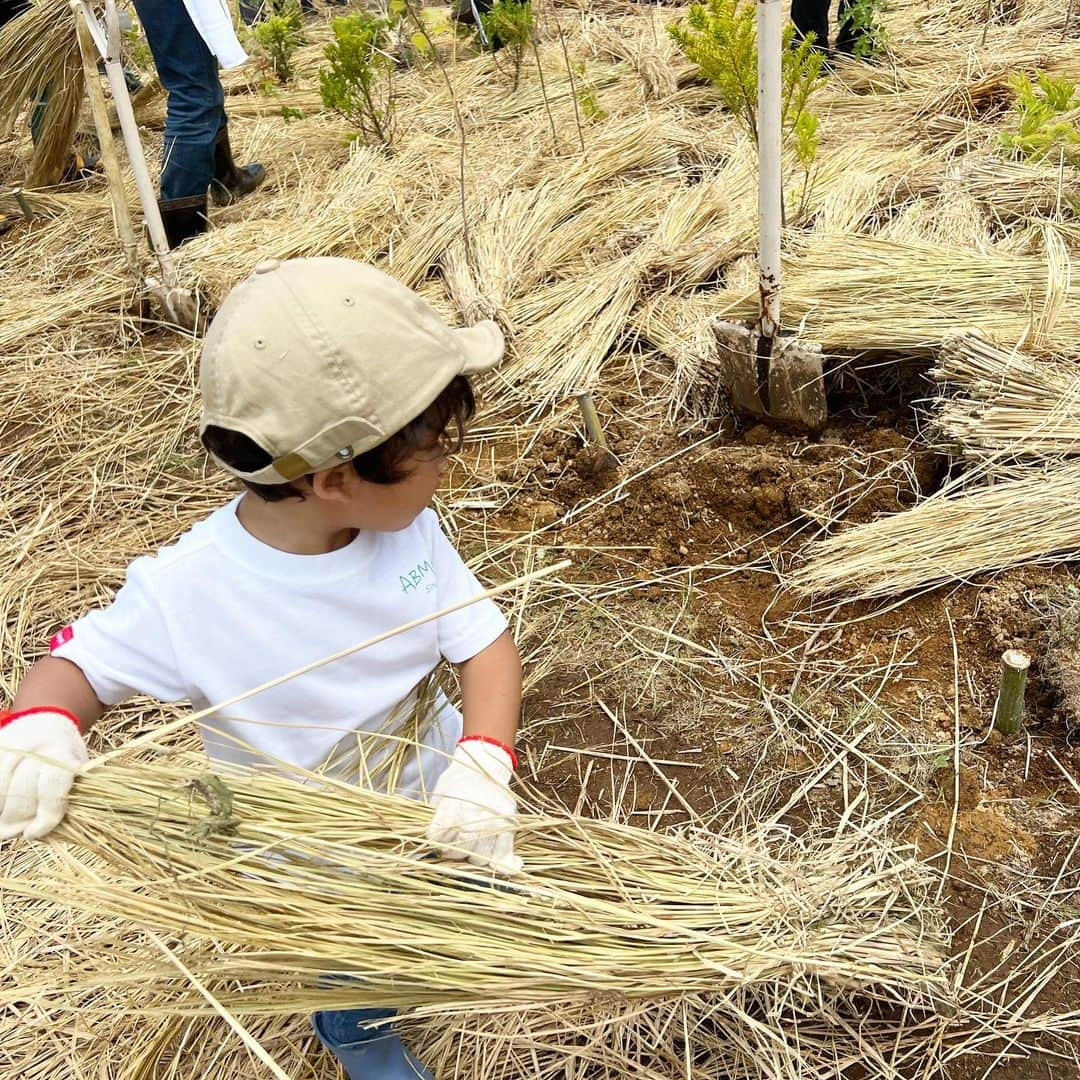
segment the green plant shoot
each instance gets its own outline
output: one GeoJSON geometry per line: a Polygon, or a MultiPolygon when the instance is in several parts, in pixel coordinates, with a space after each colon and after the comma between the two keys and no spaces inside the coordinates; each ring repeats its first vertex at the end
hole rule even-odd
{"type": "Polygon", "coordinates": [[[301,14],[298,0],[289,0],[274,7],[276,11],[254,27],[253,33],[260,50],[268,59],[275,76],[280,83],[288,83],[293,78],[292,58],[297,47],[303,42],[301,14]]]}
{"type": "MultiPolygon", "coordinates": [[[[685,25],[671,25],[669,32],[685,56],[697,65],[702,75],[717,89],[725,106],[737,118],[756,145],[758,140],[757,105],[757,45],[755,2],[740,0],[708,0],[708,4],[692,3],[685,25]]],[[[796,45],[793,26],[789,25],[784,30],[782,46],[782,130],[785,144],[791,146],[804,172],[802,204],[805,200],[811,171],[820,140],[818,117],[808,108],[809,98],[825,81],[821,73],[825,57],[813,46],[812,33],[796,45]]]]}
{"type": "Polygon", "coordinates": [[[390,18],[376,17],[363,11],[348,16],[335,18],[332,24],[333,40],[324,49],[329,64],[318,73],[323,104],[357,127],[362,137],[369,141],[377,141],[388,147],[392,145],[395,131],[394,58],[387,49],[386,32],[401,18],[392,13],[390,18]]]}
{"type": "Polygon", "coordinates": [[[131,27],[123,33],[124,43],[123,47],[124,55],[128,62],[142,72],[149,72],[154,70],[153,56],[138,21],[133,18],[131,27]]]}
{"type": "Polygon", "coordinates": [[[1034,160],[1042,160],[1053,154],[1061,154],[1069,162],[1080,163],[1080,130],[1075,121],[1062,115],[1080,108],[1080,95],[1077,91],[1077,84],[1063,77],[1055,77],[1042,72],[1037,77],[1035,85],[1025,74],[1016,74],[1009,83],[1017,95],[1014,110],[1017,130],[1000,134],[1000,144],[1018,157],[1034,160]]]}
{"type": "MultiPolygon", "coordinates": [[[[698,66],[701,73],[718,91],[725,105],[741,123],[756,145],[758,136],[757,113],[757,60],[755,4],[741,0],[708,0],[708,4],[691,4],[686,25],[671,25],[669,32],[685,56],[698,66]]],[[[785,138],[792,138],[814,91],[824,83],[821,73],[824,58],[813,46],[813,35],[808,35],[799,45],[794,45],[794,27],[789,25],[784,30],[782,65],[782,122],[785,138]]]]}
{"type": "Polygon", "coordinates": [[[486,37],[492,46],[500,45],[507,50],[513,62],[513,90],[518,86],[525,52],[534,40],[535,27],[530,0],[496,0],[490,12],[481,15],[482,24],[486,37]]]}
{"type": "Polygon", "coordinates": [[[884,0],[853,0],[846,11],[844,17],[849,23],[854,39],[853,53],[858,59],[869,60],[885,52],[887,44],[887,33],[881,18],[886,6],[884,0]]]}

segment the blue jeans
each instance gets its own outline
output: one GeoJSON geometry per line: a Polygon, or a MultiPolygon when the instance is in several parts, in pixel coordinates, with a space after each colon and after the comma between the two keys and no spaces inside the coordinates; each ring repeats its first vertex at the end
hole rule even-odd
{"type": "Polygon", "coordinates": [[[219,130],[225,125],[224,94],[218,73],[217,61],[195,28],[181,0],[135,0],[135,6],[153,56],[160,79],[168,94],[163,164],[159,185],[162,201],[205,195],[214,174],[214,143],[219,130]]]}

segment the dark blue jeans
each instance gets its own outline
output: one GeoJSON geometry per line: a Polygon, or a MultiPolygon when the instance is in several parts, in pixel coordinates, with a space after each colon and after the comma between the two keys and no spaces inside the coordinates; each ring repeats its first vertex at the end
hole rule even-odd
{"type": "Polygon", "coordinates": [[[163,163],[159,186],[162,200],[171,200],[206,194],[214,173],[214,141],[220,129],[225,125],[224,94],[218,73],[217,61],[196,30],[181,0],[135,0],[135,6],[153,56],[160,79],[168,94],[163,163]]]}

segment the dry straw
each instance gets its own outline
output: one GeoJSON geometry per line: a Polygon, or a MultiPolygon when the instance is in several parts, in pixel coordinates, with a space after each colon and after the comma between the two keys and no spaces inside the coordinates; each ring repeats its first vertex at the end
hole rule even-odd
{"type": "Polygon", "coordinates": [[[1080,465],[1072,463],[1053,468],[1028,470],[1021,478],[960,494],[937,494],[913,509],[846,530],[808,547],[807,562],[790,576],[789,583],[801,593],[834,594],[850,599],[871,599],[965,581],[975,574],[1027,563],[1060,561],[1080,557],[1080,527],[1075,510],[1080,503],[1080,465]]]}
{"type": "MultiPolygon", "coordinates": [[[[434,860],[422,837],[430,811],[421,804],[332,782],[303,784],[273,775],[225,774],[232,796],[231,827],[217,832],[207,806],[191,787],[205,768],[198,758],[177,754],[142,766],[110,764],[78,780],[58,846],[36,874],[3,879],[5,893],[69,906],[169,934],[184,965],[237,1016],[351,1005],[460,1010],[548,1005],[570,1010],[608,998],[619,1012],[655,1024],[686,994],[719,1029],[733,1030],[788,1010],[815,1054],[856,1051],[851,1025],[866,1019],[895,1035],[897,1016],[930,1018],[950,994],[939,924],[925,897],[926,877],[906,853],[864,828],[799,838],[764,832],[719,835],[697,827],[666,834],[549,811],[521,816],[517,843],[528,872],[509,884],[469,867],[434,860]],[[328,971],[343,977],[320,987],[316,981],[328,971]]],[[[207,1009],[201,994],[177,979],[170,963],[123,947],[111,958],[100,942],[82,954],[74,942],[63,974],[44,958],[27,960],[4,1002],[32,995],[65,996],[128,988],[131,1013],[184,1015],[207,1009]]]]}
{"type": "Polygon", "coordinates": [[[19,112],[28,107],[32,108],[47,94],[42,120],[42,138],[35,151],[29,172],[28,185],[33,187],[56,183],[59,178],[78,123],[83,100],[84,76],[71,10],[64,0],[39,0],[32,7],[0,28],[0,132],[9,129],[19,112]]]}
{"type": "Polygon", "coordinates": [[[660,100],[670,97],[677,91],[680,72],[686,73],[688,66],[679,54],[661,19],[652,11],[650,24],[639,18],[625,20],[621,28],[612,20],[590,16],[584,16],[581,30],[582,40],[599,55],[606,55],[629,62],[641,79],[644,94],[647,99],[660,100]]]}
{"type": "MultiPolygon", "coordinates": [[[[1050,252],[1028,256],[941,246],[872,236],[816,234],[812,239],[791,236],[793,252],[785,267],[785,306],[788,321],[802,324],[806,335],[833,349],[931,350],[961,329],[977,326],[1000,345],[1027,338],[1035,354],[1052,353],[1051,341],[1075,341],[1080,335],[1080,287],[1070,279],[1068,253],[1053,239],[1050,252]]],[[[757,301],[756,292],[733,297],[717,296],[719,308],[727,316],[749,317],[757,301]]]]}
{"type": "Polygon", "coordinates": [[[1022,351],[999,349],[978,334],[956,336],[945,344],[932,375],[942,388],[933,421],[937,437],[943,448],[955,450],[976,461],[1026,461],[1074,456],[1080,453],[1080,377],[1073,362],[1044,359],[1036,361],[1022,351]]]}
{"type": "MultiPolygon", "coordinates": [[[[320,111],[315,66],[327,28],[311,23],[295,83],[266,96],[251,69],[226,74],[235,155],[268,165],[269,183],[234,207],[213,209],[213,231],[178,253],[182,271],[212,306],[264,256],[341,253],[378,261],[461,322],[492,313],[509,329],[511,363],[488,384],[483,419],[442,507],[471,558],[509,578],[558,532],[531,525],[536,455],[573,437],[560,394],[589,382],[621,438],[646,440],[616,485],[569,508],[562,520],[582,524],[632,492],[658,468],[695,459],[697,435],[657,454],[655,432],[672,400],[710,391],[707,321],[732,304],[753,307],[754,155],[711,90],[677,73],[678,90],[647,83],[643,52],[666,48],[661,13],[613,4],[593,45],[564,17],[571,76],[559,42],[540,44],[553,136],[534,64],[514,94],[491,60],[443,43],[465,134],[466,231],[460,211],[458,122],[442,71],[426,63],[399,70],[406,123],[394,153],[348,148],[345,124],[320,111]],[[591,94],[608,118],[576,124],[574,94],[591,94]],[[631,58],[612,63],[608,41],[631,58]]],[[[1001,160],[996,139],[1010,105],[1008,72],[1044,70],[1080,79],[1080,50],[1064,30],[1067,6],[1035,0],[1006,4],[984,28],[984,0],[948,4],[895,0],[887,13],[891,54],[883,64],[839,64],[820,96],[822,146],[802,204],[802,177],[791,168],[786,193],[793,252],[789,315],[834,349],[930,351],[968,325],[983,328],[1000,355],[940,360],[959,396],[942,422],[994,475],[1010,475],[995,448],[1017,434],[1029,450],[1061,456],[1068,430],[1049,403],[1076,350],[1076,286],[1067,281],[1080,230],[1067,216],[1068,169],[1001,160]]],[[[232,492],[196,447],[198,344],[146,323],[130,295],[102,184],[28,195],[49,220],[18,225],[0,241],[1,475],[17,478],[0,490],[4,686],[9,695],[57,626],[112,595],[131,559],[169,542],[232,492]]],[[[930,1011],[871,1012],[860,997],[796,999],[777,978],[732,988],[628,999],[611,993],[512,1008],[473,1003],[412,1022],[413,1037],[441,1076],[539,1078],[831,1077],[849,1066],[878,1077],[923,1076],[964,1052],[1016,1050],[1032,1032],[1076,1030],[1076,1018],[1044,1016],[1032,1004],[1067,954],[1034,945],[1024,979],[993,973],[964,1003],[973,1036],[952,1042],[930,1011]]],[[[11,989],[0,1051],[0,1074],[49,1080],[93,1074],[119,1080],[267,1076],[219,1018],[171,1016],[173,1001],[205,1007],[149,937],[130,922],[9,894],[4,901],[3,966],[26,977],[23,996],[11,989]]],[[[1066,545],[1075,489],[1069,465],[1025,484],[930,500],[925,515],[852,532],[828,588],[910,587],[1066,545]]],[[[638,613],[639,596],[681,591],[689,568],[650,571],[638,556],[652,540],[638,548],[588,550],[587,566],[615,566],[620,577],[583,605],[534,604],[515,623],[532,679],[565,672],[572,649],[606,626],[605,671],[649,669],[633,692],[664,700],[665,715],[744,714],[748,705],[703,692],[695,679],[719,669],[714,646],[693,642],[681,596],[663,633],[638,613]],[[681,649],[694,659],[666,681],[681,649]]],[[[130,882],[86,851],[54,844],[4,850],[2,874],[56,894],[74,880],[85,899],[98,888],[151,905],[163,929],[188,900],[177,879],[151,876],[172,855],[120,847],[142,819],[112,806],[101,814],[120,829],[113,854],[132,859],[130,882]]],[[[568,834],[564,818],[549,846],[530,833],[522,841],[546,889],[604,888],[605,917],[626,916],[622,879],[574,854],[594,833],[568,834]]],[[[312,1046],[304,1017],[244,1017],[244,1024],[294,1080],[331,1080],[336,1068],[312,1046]]],[[[808,867],[811,900],[824,896],[807,851],[828,867],[836,847],[738,834],[731,841],[753,863],[723,883],[757,890],[761,866],[808,867]]],[[[161,942],[228,1001],[237,996],[226,954],[248,947],[160,934],[161,942]]],[[[253,1008],[313,1000],[275,958],[247,984],[253,1008]]],[[[242,884],[217,855],[175,840],[191,860],[198,912],[210,906],[205,874],[217,874],[238,909],[242,884]]],[[[14,72],[38,82],[74,38],[38,19],[44,48],[18,48],[14,72]]],[[[95,729],[106,748],[156,727],[162,716],[136,701],[95,729]]],[[[688,834],[659,853],[678,881],[648,902],[680,927],[688,834]]],[[[442,869],[409,864],[409,888],[435,883],[446,913],[462,900],[442,869]]],[[[321,804],[292,816],[274,843],[295,844],[301,822],[334,829],[321,804]]],[[[23,124],[0,150],[13,178],[32,153],[23,124]]],[[[141,109],[151,160],[160,145],[161,95],[141,109]]],[[[687,949],[652,970],[655,979],[694,975],[695,955],[687,949]]],[[[560,700],[560,716],[597,713],[585,682],[560,700]]],[[[187,794],[172,790],[170,836],[187,829],[187,794]]],[[[913,886],[911,907],[933,940],[936,921],[913,886]]],[[[303,866],[302,887],[325,887],[326,866],[303,866]]],[[[292,903],[273,867],[255,883],[292,903]]],[[[864,877],[849,877],[850,900],[878,895],[864,877]]],[[[482,901],[529,908],[536,898],[514,892],[482,901]]],[[[893,866],[874,839],[858,858],[893,866]]],[[[742,678],[738,657],[723,657],[721,678],[742,678]]],[[[727,866],[704,839],[693,857],[727,866]]],[[[908,900],[891,895],[882,909],[894,915],[908,900]]],[[[277,820],[263,801],[263,836],[277,820]]],[[[804,990],[816,976],[803,970],[793,983],[804,990]]],[[[531,736],[544,756],[546,726],[531,736]]]]}

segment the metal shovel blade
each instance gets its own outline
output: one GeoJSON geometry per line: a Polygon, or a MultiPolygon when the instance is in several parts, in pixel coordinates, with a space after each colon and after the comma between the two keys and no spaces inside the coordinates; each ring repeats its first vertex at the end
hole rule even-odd
{"type": "Polygon", "coordinates": [[[759,355],[760,334],[744,325],[724,320],[713,320],[713,329],[718,349],[723,380],[736,411],[812,431],[819,431],[824,427],[827,417],[821,345],[786,336],[774,339],[771,355],[759,355]]]}

